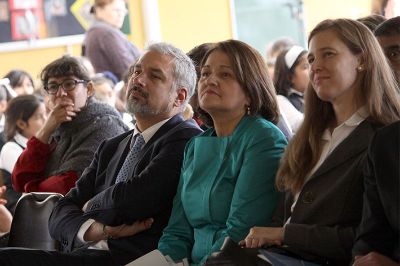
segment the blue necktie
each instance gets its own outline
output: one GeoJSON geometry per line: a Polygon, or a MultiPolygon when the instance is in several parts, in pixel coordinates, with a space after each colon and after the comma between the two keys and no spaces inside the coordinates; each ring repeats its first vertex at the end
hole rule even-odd
{"type": "Polygon", "coordinates": [[[137,134],[135,137],[134,143],[127,156],[118,174],[116,179],[116,183],[123,182],[127,180],[128,180],[129,176],[128,176],[130,169],[134,168],[137,162],[138,156],[140,151],[145,143],[144,139],[142,135],[143,134],[137,134]]]}

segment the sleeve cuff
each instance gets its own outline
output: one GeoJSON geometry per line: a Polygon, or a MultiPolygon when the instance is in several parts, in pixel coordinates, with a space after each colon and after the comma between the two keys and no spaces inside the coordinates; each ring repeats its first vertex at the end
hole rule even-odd
{"type": "Polygon", "coordinates": [[[308,240],[306,232],[301,224],[286,223],[284,227],[284,232],[283,243],[286,245],[294,247],[302,246],[306,243],[307,245],[308,240]]]}
{"type": "Polygon", "coordinates": [[[84,241],[84,235],[88,229],[95,221],[94,219],[88,219],[87,221],[83,223],[79,229],[78,233],[77,234],[77,239],[83,244],[89,243],[88,242],[84,241]]]}

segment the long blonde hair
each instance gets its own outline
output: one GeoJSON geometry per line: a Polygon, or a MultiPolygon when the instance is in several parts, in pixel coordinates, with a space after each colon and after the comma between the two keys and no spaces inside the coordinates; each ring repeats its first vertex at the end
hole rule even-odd
{"type": "MultiPolygon", "coordinates": [[[[360,88],[356,91],[356,101],[360,104],[365,105],[370,115],[368,119],[374,123],[385,125],[400,120],[400,102],[399,89],[392,71],[376,39],[367,27],[356,21],[348,19],[337,19],[335,20],[325,20],[319,23],[312,31],[309,36],[308,43],[317,34],[323,31],[329,30],[333,30],[344,44],[347,46],[354,55],[361,55],[365,66],[361,80],[360,88]]],[[[303,123],[289,144],[286,150],[277,174],[276,184],[279,189],[284,191],[289,190],[294,194],[299,191],[303,185],[308,174],[317,162],[320,156],[322,147],[320,140],[324,131],[335,116],[331,103],[322,101],[318,97],[310,83],[306,91],[305,102],[305,113],[303,123]]]]}

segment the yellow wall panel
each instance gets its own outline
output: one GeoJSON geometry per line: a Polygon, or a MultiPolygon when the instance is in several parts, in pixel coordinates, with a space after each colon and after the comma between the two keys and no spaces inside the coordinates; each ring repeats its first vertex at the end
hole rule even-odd
{"type": "Polygon", "coordinates": [[[145,42],[143,21],[141,0],[129,0],[129,5],[131,29],[131,33],[128,37],[133,43],[141,49],[143,48],[145,42]]]}
{"type": "Polygon", "coordinates": [[[304,0],[304,5],[306,28],[307,34],[320,22],[325,19],[346,18],[355,19],[369,15],[371,11],[372,0],[337,0],[333,1],[323,0],[304,0]]]}
{"type": "Polygon", "coordinates": [[[214,42],[232,38],[232,30],[230,8],[230,0],[158,0],[159,7],[161,30],[162,40],[172,43],[185,51],[189,50],[195,46],[205,42],[214,42]]]}
{"type": "Polygon", "coordinates": [[[0,77],[2,77],[8,72],[13,69],[22,69],[30,73],[34,79],[38,79],[38,76],[43,67],[52,61],[66,53],[67,53],[66,47],[55,47],[53,48],[40,49],[21,51],[4,53],[0,53],[0,77]]]}

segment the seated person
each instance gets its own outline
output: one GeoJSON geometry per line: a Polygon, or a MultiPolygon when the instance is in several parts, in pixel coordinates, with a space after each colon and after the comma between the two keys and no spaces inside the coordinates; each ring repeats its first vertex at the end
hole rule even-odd
{"type": "Polygon", "coordinates": [[[98,146],[105,139],[113,137],[127,130],[118,113],[114,108],[93,99],[93,86],[84,67],[73,57],[65,56],[47,65],[41,73],[41,77],[45,90],[50,96],[48,104],[51,111],[42,128],[27,142],[27,146],[17,161],[12,174],[12,182],[15,190],[21,192],[57,192],[65,195],[74,186],[76,181],[81,175],[84,169],[89,165],[98,146]]]}
{"type": "Polygon", "coordinates": [[[293,106],[300,112],[304,113],[304,92],[308,85],[309,81],[309,66],[307,60],[307,51],[301,47],[296,45],[278,55],[275,65],[273,81],[278,95],[283,96],[288,99],[293,106]]]}
{"type": "Polygon", "coordinates": [[[399,86],[400,86],[400,16],[398,16],[387,20],[379,25],[375,30],[374,34],[382,48],[386,56],[389,61],[396,78],[399,86]]]}
{"type": "Polygon", "coordinates": [[[192,265],[201,265],[211,253],[220,249],[227,235],[237,242],[245,236],[250,227],[264,224],[269,222],[276,204],[278,195],[273,184],[279,161],[286,145],[285,135],[274,125],[280,117],[275,97],[274,89],[262,57],[255,49],[240,41],[230,40],[217,44],[207,52],[201,64],[201,75],[198,86],[199,105],[204,114],[205,122],[211,127],[201,135],[190,140],[186,148],[179,186],[170,220],[158,245],[159,250],[176,261],[188,258],[192,265]]]}
{"type": "Polygon", "coordinates": [[[32,77],[25,71],[16,69],[7,73],[4,77],[9,79],[10,83],[9,83],[11,87],[15,93],[16,94],[12,96],[14,96],[32,94],[34,91],[34,85],[32,77]]]}
{"type": "Polygon", "coordinates": [[[309,37],[309,48],[308,61],[310,65],[310,85],[306,93],[306,102],[309,106],[305,110],[304,122],[288,146],[277,174],[277,187],[286,192],[284,206],[278,209],[275,215],[273,227],[253,227],[243,243],[248,247],[260,247],[264,245],[275,245],[304,259],[326,264],[347,265],[351,259],[351,250],[354,242],[356,229],[361,219],[363,199],[363,170],[368,145],[377,128],[400,119],[400,96],[396,90],[396,83],[389,66],[372,32],[360,23],[349,19],[324,20],[314,28],[309,37]]]}
{"type": "Polygon", "coordinates": [[[94,97],[101,102],[108,104],[111,106],[115,108],[116,100],[116,94],[115,94],[113,81],[106,77],[101,73],[95,75],[92,79],[94,88],[94,97]]]}
{"type": "Polygon", "coordinates": [[[0,151],[6,141],[4,133],[5,118],[5,114],[4,113],[7,107],[8,101],[8,95],[6,86],[1,83],[7,83],[8,85],[8,80],[2,79],[0,79],[0,151]]]}
{"type": "Polygon", "coordinates": [[[11,179],[11,173],[18,158],[25,148],[28,140],[36,134],[39,129],[43,126],[47,117],[46,109],[42,98],[40,98],[34,95],[24,95],[11,99],[6,110],[5,135],[7,141],[1,150],[0,155],[0,169],[3,178],[3,182],[7,188],[5,195],[7,202],[6,206],[13,214],[16,203],[21,195],[12,188],[11,179]]]}
{"type": "Polygon", "coordinates": [[[364,173],[364,184],[365,188],[363,214],[356,242],[353,248],[353,255],[355,255],[355,260],[353,265],[357,266],[370,265],[400,265],[400,162],[400,121],[377,131],[375,136],[369,147],[367,166],[364,173]]]}
{"type": "Polygon", "coordinates": [[[181,50],[164,43],[157,43],[149,46],[139,60],[135,63],[127,89],[127,109],[137,117],[135,129],[103,142],[98,149],[91,164],[85,171],[73,189],[57,203],[49,220],[49,228],[51,236],[60,242],[65,253],[20,249],[6,249],[0,251],[0,265],[21,265],[28,261],[33,265],[118,265],[122,265],[142,255],[155,249],[171,213],[173,199],[178,184],[185,146],[188,140],[202,132],[194,120],[184,120],[181,114],[194,90],[196,76],[193,63],[181,50]]]}

